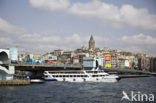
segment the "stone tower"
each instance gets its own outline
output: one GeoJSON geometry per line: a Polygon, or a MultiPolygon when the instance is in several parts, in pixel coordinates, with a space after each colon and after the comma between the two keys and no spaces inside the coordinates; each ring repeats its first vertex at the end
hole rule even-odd
{"type": "Polygon", "coordinates": [[[95,48],[95,42],[93,36],[91,35],[89,42],[89,50],[94,50],[95,48]]]}

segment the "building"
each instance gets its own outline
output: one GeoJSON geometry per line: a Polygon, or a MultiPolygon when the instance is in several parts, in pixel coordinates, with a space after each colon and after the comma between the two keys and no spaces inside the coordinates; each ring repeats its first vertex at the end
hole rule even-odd
{"type": "Polygon", "coordinates": [[[111,55],[111,66],[112,68],[116,68],[118,64],[117,65],[118,60],[118,56],[116,55],[111,55]]]}
{"type": "Polygon", "coordinates": [[[59,56],[63,54],[64,51],[60,49],[56,50],[54,50],[54,54],[55,56],[59,56]]]}
{"type": "Polygon", "coordinates": [[[150,58],[147,56],[142,56],[138,58],[138,68],[141,70],[148,70],[149,72],[150,66],[150,58]]]}
{"type": "Polygon", "coordinates": [[[150,62],[150,72],[156,72],[156,57],[151,57],[150,62]]]}
{"type": "Polygon", "coordinates": [[[103,68],[103,58],[91,57],[83,57],[83,68],[86,70],[97,69],[101,69],[102,66],[103,68]]]}
{"type": "Polygon", "coordinates": [[[72,63],[72,59],[74,55],[74,51],[64,51],[63,54],[57,57],[59,61],[60,62],[64,63],[68,63],[68,64],[72,63]]]}
{"type": "Polygon", "coordinates": [[[107,68],[111,68],[111,55],[110,54],[106,54],[105,57],[105,67],[107,68]]]}
{"type": "Polygon", "coordinates": [[[42,55],[42,59],[45,60],[57,60],[57,56],[54,55],[50,53],[49,53],[42,55]]]}
{"type": "Polygon", "coordinates": [[[94,50],[95,48],[95,42],[93,36],[91,35],[89,42],[89,50],[94,50]]]}
{"type": "Polygon", "coordinates": [[[76,54],[78,58],[80,63],[82,64],[83,62],[83,57],[89,57],[89,54],[87,53],[80,53],[76,54]]]}

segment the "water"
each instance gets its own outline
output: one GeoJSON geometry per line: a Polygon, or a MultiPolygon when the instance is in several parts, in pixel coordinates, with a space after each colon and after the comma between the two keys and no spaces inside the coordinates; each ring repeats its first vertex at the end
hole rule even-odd
{"type": "MultiPolygon", "coordinates": [[[[142,93],[151,94],[151,93],[155,95],[156,97],[156,77],[146,77],[144,78],[130,78],[122,79],[118,82],[114,83],[77,83],[57,82],[47,82],[43,84],[33,84],[26,86],[6,86],[0,87],[0,103],[121,103],[122,93],[123,90],[130,94],[130,91],[139,91],[142,93]]],[[[125,99],[124,103],[128,102],[125,99]]]]}

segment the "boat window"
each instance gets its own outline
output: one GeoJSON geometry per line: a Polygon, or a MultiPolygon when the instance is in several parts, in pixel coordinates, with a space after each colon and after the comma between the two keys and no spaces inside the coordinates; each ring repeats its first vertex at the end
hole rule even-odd
{"type": "Polygon", "coordinates": [[[98,77],[98,75],[93,75],[93,77],[98,77]]]}
{"type": "Polygon", "coordinates": [[[58,75],[55,76],[58,77],[58,75]]]}

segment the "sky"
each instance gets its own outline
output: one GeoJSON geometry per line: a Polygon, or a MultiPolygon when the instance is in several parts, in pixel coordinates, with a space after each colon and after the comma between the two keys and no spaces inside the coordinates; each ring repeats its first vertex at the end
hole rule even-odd
{"type": "Polygon", "coordinates": [[[96,47],[103,48],[120,49],[126,51],[141,53],[145,53],[151,56],[156,56],[156,1],[154,0],[0,0],[0,48],[5,48],[18,47],[20,52],[37,53],[42,53],[51,52],[56,49],[73,50],[77,48],[81,48],[84,44],[88,48],[88,42],[91,35],[93,35],[95,42],[96,47]]]}

